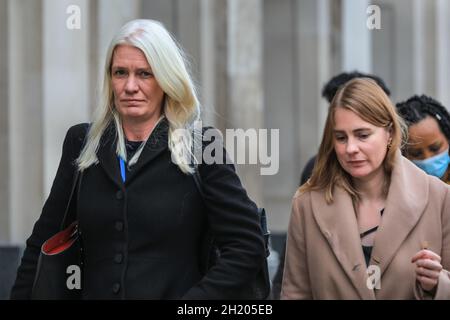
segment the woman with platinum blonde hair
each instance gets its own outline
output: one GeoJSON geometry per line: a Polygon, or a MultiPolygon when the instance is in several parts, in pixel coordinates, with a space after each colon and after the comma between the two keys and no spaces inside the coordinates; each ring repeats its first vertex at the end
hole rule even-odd
{"type": "MultiPolygon", "coordinates": [[[[194,122],[200,120],[200,109],[193,82],[187,70],[183,52],[165,29],[159,22],[147,20],[135,20],[125,25],[113,39],[108,49],[104,69],[103,87],[100,104],[88,135],[87,142],[80,156],[77,160],[80,170],[84,170],[93,164],[98,162],[96,155],[101,136],[113,119],[116,124],[115,128],[118,139],[117,154],[126,159],[125,141],[122,126],[122,121],[128,121],[121,118],[116,106],[121,104],[114,101],[113,84],[111,80],[120,70],[112,70],[112,59],[117,46],[126,45],[140,50],[151,67],[151,74],[144,77],[154,77],[164,94],[162,105],[163,113],[169,125],[169,148],[180,169],[186,173],[192,173],[192,169],[189,165],[192,145],[192,135],[188,133],[192,131],[194,122]]],[[[135,159],[130,159],[129,165],[133,165],[139,153],[135,153],[135,159]]],[[[154,126],[154,122],[149,124],[154,126]]],[[[198,137],[198,133],[194,136],[198,137]]]]}
{"type": "Polygon", "coordinates": [[[57,232],[62,223],[66,205],[73,220],[77,220],[82,246],[82,283],[80,293],[81,299],[224,299],[236,297],[253,279],[264,258],[264,244],[259,223],[256,205],[250,200],[237,175],[233,165],[227,163],[225,149],[222,158],[212,164],[201,164],[192,154],[194,139],[200,139],[203,132],[194,132],[194,122],[200,119],[200,108],[193,82],[186,66],[186,61],[182,50],[160,22],[149,20],[134,20],[124,25],[112,41],[106,54],[102,94],[92,124],[79,124],[69,128],[64,142],[61,161],[49,196],[30,237],[10,297],[17,299],[33,298],[33,284],[40,249],[45,240],[57,232]],[[204,249],[204,238],[210,231],[213,235],[221,253],[220,259],[208,270],[204,249]],[[194,176],[196,169],[201,178],[203,192],[196,188],[194,176]],[[74,207],[67,203],[72,197],[76,199],[74,207]],[[71,196],[72,188],[77,194],[71,196]]]}
{"type": "Polygon", "coordinates": [[[435,177],[429,176],[403,156],[400,151],[404,138],[405,126],[388,97],[374,81],[366,78],[358,78],[348,82],[340,89],[331,102],[317,159],[310,180],[299,188],[292,201],[292,212],[288,230],[286,255],[281,297],[288,299],[450,299],[450,210],[450,187],[435,177]]]}

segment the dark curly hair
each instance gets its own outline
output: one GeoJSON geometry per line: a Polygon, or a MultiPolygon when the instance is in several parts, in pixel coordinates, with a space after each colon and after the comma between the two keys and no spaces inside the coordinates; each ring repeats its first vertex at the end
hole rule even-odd
{"type": "Polygon", "coordinates": [[[415,124],[422,120],[428,116],[430,116],[436,120],[442,132],[446,137],[449,142],[450,140],[450,115],[446,108],[442,104],[436,100],[428,96],[424,95],[419,96],[415,95],[406,100],[407,101],[397,103],[396,106],[398,114],[405,120],[408,126],[415,124]]]}
{"type": "Polygon", "coordinates": [[[341,73],[335,76],[328,81],[323,88],[322,95],[330,104],[338,90],[346,83],[351,80],[355,78],[369,78],[373,80],[382,88],[386,95],[390,96],[390,91],[387,87],[384,81],[379,77],[372,74],[367,74],[361,73],[357,71],[354,71],[350,73],[341,73]]]}

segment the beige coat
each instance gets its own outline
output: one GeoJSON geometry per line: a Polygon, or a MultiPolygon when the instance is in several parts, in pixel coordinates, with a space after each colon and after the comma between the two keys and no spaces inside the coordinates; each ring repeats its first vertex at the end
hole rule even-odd
{"type": "Polygon", "coordinates": [[[415,276],[415,264],[411,263],[411,257],[421,249],[424,242],[428,242],[428,248],[441,256],[443,269],[440,276],[435,299],[450,299],[450,263],[450,187],[434,177],[428,176],[398,152],[391,178],[391,183],[381,224],[377,232],[370,262],[371,268],[367,269],[362,249],[356,217],[351,198],[342,188],[335,188],[334,201],[330,206],[325,202],[324,193],[316,191],[301,194],[297,192],[293,199],[293,207],[289,226],[284,274],[281,299],[424,299],[431,298],[417,284],[415,276]],[[380,289],[373,289],[373,280],[377,278],[372,270],[380,270],[380,289]]]}

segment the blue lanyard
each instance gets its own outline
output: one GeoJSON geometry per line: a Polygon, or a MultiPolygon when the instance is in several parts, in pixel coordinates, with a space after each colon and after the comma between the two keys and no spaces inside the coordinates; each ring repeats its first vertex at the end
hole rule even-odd
{"type": "Polygon", "coordinates": [[[120,157],[119,158],[119,162],[120,164],[121,176],[124,183],[126,179],[126,173],[125,164],[124,160],[120,157]]]}

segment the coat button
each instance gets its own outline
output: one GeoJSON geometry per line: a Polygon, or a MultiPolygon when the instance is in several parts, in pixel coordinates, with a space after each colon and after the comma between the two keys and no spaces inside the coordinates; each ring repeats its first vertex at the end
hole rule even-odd
{"type": "Polygon", "coordinates": [[[112,289],[114,294],[117,294],[120,290],[120,283],[114,283],[112,289]]]}
{"type": "Polygon", "coordinates": [[[114,258],[114,261],[118,264],[120,264],[122,262],[123,258],[123,254],[121,253],[117,253],[114,258]]]}
{"type": "Polygon", "coordinates": [[[124,199],[123,198],[123,193],[120,189],[118,192],[117,190],[116,197],[118,200],[124,199]]]}
{"type": "Polygon", "coordinates": [[[116,221],[115,225],[115,229],[118,231],[123,231],[123,227],[124,225],[122,221],[116,221]]]}

